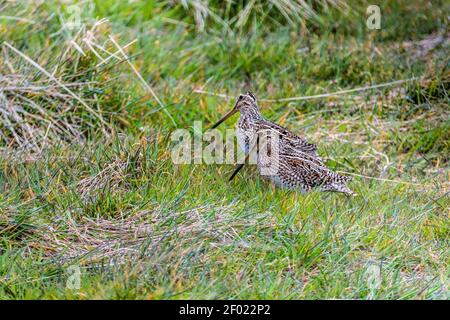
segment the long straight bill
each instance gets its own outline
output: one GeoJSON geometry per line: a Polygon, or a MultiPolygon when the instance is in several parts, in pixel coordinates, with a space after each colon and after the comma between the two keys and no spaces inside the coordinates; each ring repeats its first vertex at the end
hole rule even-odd
{"type": "Polygon", "coordinates": [[[238,111],[238,109],[236,108],[234,108],[231,110],[222,117],[217,123],[212,126],[212,130],[213,129],[217,127],[223,122],[226,120],[238,111]]]}

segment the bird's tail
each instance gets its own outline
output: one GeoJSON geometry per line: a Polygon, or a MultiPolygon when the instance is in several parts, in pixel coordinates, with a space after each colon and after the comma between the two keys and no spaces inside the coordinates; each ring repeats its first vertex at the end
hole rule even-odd
{"type": "Polygon", "coordinates": [[[322,186],[321,189],[323,191],[338,192],[343,193],[348,196],[356,196],[358,195],[354,192],[343,183],[337,183],[335,182],[330,184],[322,186]]]}
{"type": "Polygon", "coordinates": [[[343,193],[348,196],[356,196],[357,194],[347,187],[346,183],[352,180],[352,177],[347,176],[343,176],[333,172],[332,175],[332,181],[326,184],[321,187],[322,191],[340,192],[343,193]]]}

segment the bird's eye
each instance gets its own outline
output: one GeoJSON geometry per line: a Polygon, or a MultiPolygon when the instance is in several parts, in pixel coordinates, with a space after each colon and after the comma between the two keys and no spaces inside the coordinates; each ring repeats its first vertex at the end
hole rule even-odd
{"type": "Polygon", "coordinates": [[[243,95],[239,95],[238,100],[242,100],[243,99],[243,95]]]}

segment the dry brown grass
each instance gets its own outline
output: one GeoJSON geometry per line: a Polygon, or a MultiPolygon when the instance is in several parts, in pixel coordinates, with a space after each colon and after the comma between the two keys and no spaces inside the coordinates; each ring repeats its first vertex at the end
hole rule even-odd
{"type": "Polygon", "coordinates": [[[113,194],[117,192],[126,192],[127,174],[126,170],[128,165],[128,163],[122,159],[116,157],[116,159],[107,164],[98,174],[87,177],[78,182],[77,186],[77,190],[84,201],[93,201],[97,197],[99,193],[106,189],[113,194]]]}
{"type": "Polygon", "coordinates": [[[141,210],[118,219],[92,218],[84,216],[77,220],[68,220],[63,229],[55,223],[38,232],[30,246],[42,248],[48,256],[62,262],[77,260],[84,264],[90,264],[108,261],[114,263],[122,263],[139,259],[143,259],[154,265],[173,263],[192,255],[199,255],[204,259],[209,247],[223,248],[229,245],[238,246],[244,249],[249,247],[248,241],[239,235],[241,230],[249,227],[258,225],[258,229],[265,229],[270,228],[270,222],[265,215],[251,216],[244,219],[233,217],[233,206],[216,206],[207,205],[180,212],[169,212],[161,208],[141,210]]]}
{"type": "Polygon", "coordinates": [[[65,144],[84,143],[89,131],[101,131],[104,136],[110,135],[111,125],[104,115],[105,111],[101,107],[105,96],[95,93],[104,86],[109,84],[109,71],[125,59],[119,54],[136,41],[130,42],[116,51],[114,43],[107,37],[110,32],[108,23],[103,19],[88,26],[83,24],[61,47],[47,49],[38,55],[19,49],[13,44],[3,41],[0,62],[0,150],[5,154],[39,154],[50,146],[65,144]],[[97,62],[94,68],[85,65],[88,60],[90,64],[97,62]]]}

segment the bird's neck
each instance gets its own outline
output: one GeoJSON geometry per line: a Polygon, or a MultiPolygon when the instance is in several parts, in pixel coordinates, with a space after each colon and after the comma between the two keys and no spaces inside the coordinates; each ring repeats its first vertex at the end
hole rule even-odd
{"type": "Polygon", "coordinates": [[[256,120],[260,120],[263,119],[263,118],[258,107],[254,106],[256,107],[250,107],[244,108],[241,110],[240,111],[240,122],[252,122],[256,120]]]}

